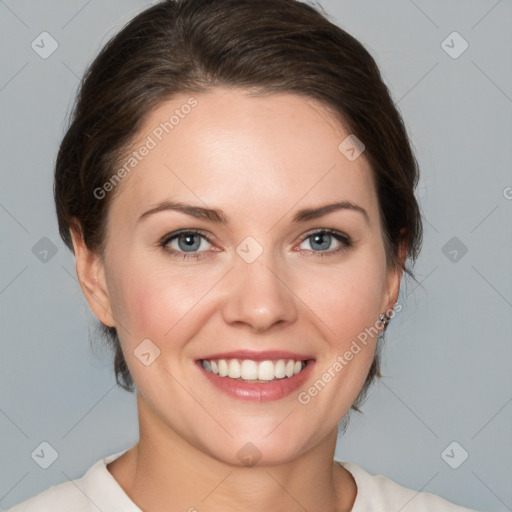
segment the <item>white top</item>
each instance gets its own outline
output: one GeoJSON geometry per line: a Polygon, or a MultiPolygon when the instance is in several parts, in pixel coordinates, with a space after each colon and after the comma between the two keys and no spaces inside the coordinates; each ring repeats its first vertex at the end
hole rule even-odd
{"type": "MultiPolygon", "coordinates": [[[[127,450],[107,456],[95,463],[81,478],[55,485],[35,496],[7,510],[7,512],[98,512],[143,512],[131,500],[105,466],[123,454],[127,450]]],[[[372,475],[355,463],[336,461],[353,475],[357,486],[357,495],[351,512],[463,512],[476,512],[473,510],[458,506],[431,493],[419,492],[404,487],[382,475],[372,475]]]]}

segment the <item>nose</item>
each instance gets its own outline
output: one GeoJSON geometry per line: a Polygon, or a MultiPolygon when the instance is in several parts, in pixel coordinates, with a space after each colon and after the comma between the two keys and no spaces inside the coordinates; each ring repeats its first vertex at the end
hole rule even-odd
{"type": "Polygon", "coordinates": [[[297,312],[295,296],[292,290],[287,286],[285,273],[276,269],[276,265],[271,262],[264,251],[255,262],[248,263],[239,258],[235,263],[235,267],[229,274],[229,278],[225,284],[227,292],[222,311],[224,319],[229,325],[245,326],[254,332],[264,332],[276,325],[283,326],[294,322],[297,317],[297,312]]]}

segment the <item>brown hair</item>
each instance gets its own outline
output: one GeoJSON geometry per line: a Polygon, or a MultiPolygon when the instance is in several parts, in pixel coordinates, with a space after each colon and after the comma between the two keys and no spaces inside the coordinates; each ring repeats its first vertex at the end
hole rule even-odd
{"type": "MultiPolygon", "coordinates": [[[[106,44],[84,75],[68,130],[61,143],[56,162],[54,192],[60,234],[65,244],[73,251],[70,230],[72,224],[79,229],[89,250],[101,254],[105,247],[106,218],[113,191],[101,200],[93,193],[113,176],[122,158],[150,112],[162,102],[179,93],[201,92],[216,86],[252,89],[260,93],[290,92],[320,101],[336,114],[346,129],[365,144],[365,155],[374,173],[388,264],[400,266],[405,272],[414,277],[399,259],[400,244],[407,243],[409,257],[414,261],[420,250],[422,234],[421,216],[414,192],[418,179],[418,167],[401,117],[391,98],[373,58],[357,40],[309,5],[293,0],[167,0],[156,4],[139,14],[106,44]]],[[[100,324],[100,329],[115,352],[114,367],[118,385],[133,392],[133,381],[123,355],[116,329],[100,324]]],[[[380,343],[363,387],[352,408],[357,411],[375,377],[380,377],[380,343]]]]}

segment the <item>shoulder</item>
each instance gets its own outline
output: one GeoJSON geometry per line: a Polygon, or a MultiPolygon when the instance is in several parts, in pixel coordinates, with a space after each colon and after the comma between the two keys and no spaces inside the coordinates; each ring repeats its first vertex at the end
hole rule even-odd
{"type": "Polygon", "coordinates": [[[63,512],[71,510],[78,512],[88,512],[90,510],[87,497],[79,489],[77,485],[78,480],[70,481],[53,486],[7,510],[6,512],[37,512],[45,510],[56,512],[63,512]]]}
{"type": "Polygon", "coordinates": [[[82,477],[55,485],[7,510],[6,512],[39,512],[43,511],[62,512],[89,512],[93,510],[111,510],[112,503],[122,503],[127,511],[139,511],[110,474],[105,466],[125,452],[118,452],[97,461],[82,477]]]}
{"type": "Polygon", "coordinates": [[[400,510],[404,512],[429,512],[433,510],[437,512],[477,512],[452,503],[432,493],[422,492],[404,487],[383,475],[372,475],[355,463],[335,461],[352,474],[358,489],[352,512],[365,512],[373,510],[400,510]]]}

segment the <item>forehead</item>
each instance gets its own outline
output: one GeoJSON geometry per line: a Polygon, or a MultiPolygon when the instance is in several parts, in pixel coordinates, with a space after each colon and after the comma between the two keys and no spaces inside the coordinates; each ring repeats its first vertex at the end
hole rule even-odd
{"type": "Polygon", "coordinates": [[[377,215],[377,202],[371,169],[363,155],[350,161],[340,147],[350,134],[331,111],[314,100],[290,93],[250,96],[246,90],[218,89],[198,94],[181,94],[161,104],[149,115],[121,166],[131,160],[132,166],[118,185],[112,209],[122,210],[125,217],[134,216],[162,200],[204,203],[211,207],[217,207],[240,218],[264,218],[290,210],[297,203],[303,206],[345,200],[362,203],[370,215],[377,215]]]}

